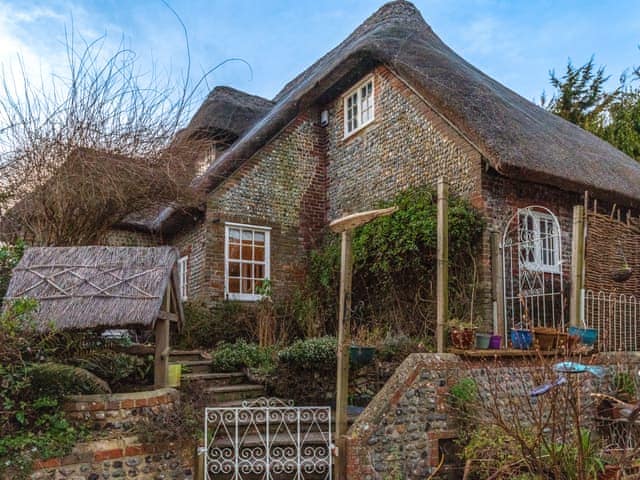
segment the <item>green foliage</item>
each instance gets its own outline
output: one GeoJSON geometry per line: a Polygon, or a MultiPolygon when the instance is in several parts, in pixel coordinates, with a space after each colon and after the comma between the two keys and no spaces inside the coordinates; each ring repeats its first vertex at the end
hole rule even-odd
{"type": "Polygon", "coordinates": [[[37,416],[30,422],[25,421],[21,428],[8,435],[3,434],[0,438],[0,478],[28,479],[34,460],[64,456],[70,453],[75,443],[85,435],[85,429],[71,425],[61,411],[55,411],[59,408],[58,401],[43,396],[30,404],[33,411],[37,416]]]}
{"type": "MultiPolygon", "coordinates": [[[[552,99],[548,103],[543,92],[541,100],[542,106],[565,119],[599,136],[630,156],[640,162],[640,89],[628,80],[626,72],[621,75],[619,85],[611,91],[604,90],[609,77],[605,73],[604,67],[595,68],[593,56],[589,61],[580,67],[574,67],[569,60],[565,72],[561,77],[557,77],[554,71],[550,72],[550,83],[555,89],[552,99]]],[[[633,71],[633,80],[640,80],[640,70],[636,67],[633,71]]]]}
{"type": "Polygon", "coordinates": [[[26,374],[30,380],[31,394],[38,396],[49,396],[55,398],[62,398],[67,395],[94,394],[101,394],[110,393],[109,386],[103,381],[92,374],[82,369],[73,366],[53,363],[37,363],[26,366],[26,374]]]}
{"type": "Polygon", "coordinates": [[[153,383],[153,356],[142,357],[113,351],[111,350],[104,349],[100,350],[91,350],[81,357],[72,359],[72,363],[96,375],[107,382],[113,391],[131,391],[131,386],[150,385],[153,383]]]}
{"type": "Polygon", "coordinates": [[[4,298],[11,276],[12,269],[16,266],[24,253],[25,244],[21,239],[12,245],[4,245],[0,246],[0,306],[2,303],[2,299],[4,298]]]}
{"type": "Polygon", "coordinates": [[[614,375],[613,379],[613,383],[615,390],[616,395],[620,396],[622,395],[629,399],[634,399],[637,391],[635,382],[632,375],[626,372],[619,372],[614,375]]]}
{"type": "MultiPolygon", "coordinates": [[[[352,300],[354,323],[372,329],[378,324],[418,337],[429,337],[435,328],[435,278],[437,231],[437,207],[435,193],[429,187],[405,190],[389,202],[383,203],[381,207],[396,205],[400,209],[391,216],[381,217],[355,230],[353,238],[353,253],[354,263],[352,300]]],[[[476,285],[474,262],[475,249],[479,242],[483,227],[481,216],[460,198],[450,198],[448,221],[449,221],[450,285],[453,299],[449,302],[452,315],[471,317],[469,300],[476,285]]],[[[322,247],[312,252],[309,259],[309,291],[316,292],[320,310],[326,315],[325,322],[330,325],[335,317],[339,269],[340,247],[337,236],[332,235],[327,238],[322,247]]]]}
{"type": "Polygon", "coordinates": [[[560,77],[556,76],[555,71],[550,71],[550,83],[557,90],[547,105],[543,97],[543,104],[549,110],[567,120],[588,130],[593,130],[599,125],[601,116],[615,100],[619,90],[609,93],[605,92],[605,85],[609,77],[605,73],[604,67],[595,68],[593,55],[588,62],[579,67],[574,67],[570,60],[567,64],[565,73],[560,77]]]}
{"type": "Polygon", "coordinates": [[[222,372],[231,372],[240,370],[246,368],[258,369],[265,372],[272,371],[274,367],[274,351],[273,347],[261,347],[256,344],[248,343],[242,339],[232,344],[223,342],[218,345],[212,355],[212,367],[213,371],[222,372]]]}
{"type": "Polygon", "coordinates": [[[466,377],[457,381],[450,389],[450,396],[453,406],[459,408],[468,408],[470,404],[476,400],[478,395],[478,390],[476,382],[470,378],[466,377]]]}
{"type": "MultiPolygon", "coordinates": [[[[471,462],[471,466],[469,478],[481,480],[491,477],[495,472],[511,465],[517,465],[519,460],[523,457],[521,445],[517,440],[506,434],[502,429],[497,426],[491,425],[482,425],[473,430],[468,442],[464,447],[462,454],[463,459],[471,462]]],[[[513,469],[507,469],[506,471],[513,475],[513,469]]],[[[534,477],[518,477],[519,478],[536,478],[534,477]]]]}
{"type": "Polygon", "coordinates": [[[278,358],[280,361],[301,369],[317,369],[334,368],[336,363],[337,341],[335,337],[325,336],[326,337],[313,338],[302,340],[298,340],[278,353],[278,358]]]}

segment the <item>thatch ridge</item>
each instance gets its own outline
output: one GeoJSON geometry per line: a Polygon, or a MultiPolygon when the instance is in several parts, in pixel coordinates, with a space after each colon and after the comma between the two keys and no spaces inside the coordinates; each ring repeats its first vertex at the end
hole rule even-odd
{"type": "Polygon", "coordinates": [[[218,86],[211,91],[191,120],[189,124],[181,135],[186,136],[197,134],[222,135],[226,134],[234,140],[246,131],[261,118],[275,105],[273,101],[226,86],[218,86]]]}
{"type": "MultiPolygon", "coordinates": [[[[460,130],[478,149],[496,171],[506,176],[549,185],[573,192],[590,191],[597,196],[632,206],[640,204],[640,164],[603,140],[534,104],[488,76],[461,58],[434,33],[413,4],[403,0],[397,0],[384,5],[353,32],[349,37],[286,85],[274,99],[276,105],[212,164],[204,175],[196,181],[195,187],[206,193],[214,190],[301,111],[325,95],[328,90],[357,80],[357,75],[377,64],[383,64],[397,73],[434,108],[460,130]]],[[[160,214],[150,227],[153,231],[162,229],[178,211],[170,207],[160,214]]]]}
{"type": "Polygon", "coordinates": [[[166,289],[170,284],[172,271],[178,259],[178,251],[173,247],[129,247],[83,246],[79,247],[40,247],[28,248],[14,270],[5,299],[10,300],[26,297],[38,300],[36,318],[38,328],[45,330],[52,324],[57,329],[110,328],[128,326],[153,327],[158,316],[166,289]]]}

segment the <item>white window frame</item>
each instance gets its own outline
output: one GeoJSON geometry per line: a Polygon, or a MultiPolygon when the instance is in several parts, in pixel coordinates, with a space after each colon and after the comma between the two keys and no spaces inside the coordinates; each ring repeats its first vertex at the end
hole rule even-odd
{"type": "Polygon", "coordinates": [[[179,295],[181,301],[186,301],[188,297],[188,262],[189,256],[187,255],[179,258],[177,264],[178,279],[179,295]]]}
{"type": "Polygon", "coordinates": [[[264,280],[270,280],[270,237],[271,227],[225,222],[225,235],[224,250],[225,254],[224,267],[225,282],[224,280],[225,296],[229,300],[252,301],[257,301],[263,298],[264,295],[253,293],[254,294],[240,293],[233,293],[229,292],[229,233],[230,229],[250,230],[254,232],[260,232],[265,234],[265,239],[264,280]]]}
{"type": "Polygon", "coordinates": [[[361,130],[374,121],[375,117],[375,85],[373,75],[369,75],[346,93],[343,97],[343,108],[344,138],[346,138],[361,130]],[[365,111],[370,112],[370,116],[367,119],[363,120],[363,111],[362,106],[363,102],[362,93],[362,88],[371,83],[371,90],[370,103],[369,108],[365,111]],[[357,126],[350,128],[348,115],[349,115],[348,101],[354,97],[355,97],[356,109],[356,118],[357,126]]]}
{"type": "Polygon", "coordinates": [[[550,214],[532,210],[524,209],[518,212],[519,218],[520,247],[522,250],[524,244],[528,242],[523,233],[523,226],[529,231],[528,225],[524,224],[528,215],[533,219],[533,231],[530,232],[534,261],[530,261],[519,253],[519,259],[522,264],[527,270],[539,272],[554,273],[561,273],[560,248],[560,232],[556,230],[559,228],[554,217],[550,214]],[[545,229],[552,226],[552,233],[543,239],[541,232],[541,226],[544,221],[545,229]],[[551,255],[552,259],[552,263],[544,263],[544,251],[551,255]],[[548,240],[553,243],[549,246],[546,242],[548,240]]]}

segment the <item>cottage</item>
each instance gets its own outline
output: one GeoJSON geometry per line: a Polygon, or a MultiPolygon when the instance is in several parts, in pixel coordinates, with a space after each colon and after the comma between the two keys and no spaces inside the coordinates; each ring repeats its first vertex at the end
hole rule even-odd
{"type": "Polygon", "coordinates": [[[618,256],[635,271],[640,268],[638,217],[640,202],[640,165],[604,141],[533,104],[469,64],[441,41],[410,2],[399,0],[384,5],[336,47],[287,84],[271,101],[225,87],[214,88],[180,138],[210,139],[210,147],[201,160],[208,165],[194,185],[208,197],[201,211],[187,212],[170,206],[151,218],[125,220],[109,234],[111,243],[170,244],[180,248],[179,268],[182,298],[200,297],[210,301],[229,299],[251,302],[260,298],[259,285],[269,278],[275,292],[288,292],[305,274],[302,260],[329,222],[344,215],[370,209],[407,188],[434,184],[440,176],[449,180],[451,193],[468,199],[487,221],[480,254],[480,309],[486,322],[504,333],[528,315],[538,326],[564,326],[569,319],[568,299],[573,294],[574,319],[584,310],[587,319],[612,341],[607,349],[637,349],[635,336],[620,330],[622,324],[638,324],[640,317],[614,320],[610,313],[620,299],[633,306],[640,285],[636,277],[620,283],[608,279],[618,256]],[[569,286],[573,245],[586,234],[581,228],[587,218],[586,284],[569,286]],[[604,233],[614,227],[619,231],[618,243],[609,241],[604,233]],[[587,302],[579,301],[587,289],[587,302]]]}

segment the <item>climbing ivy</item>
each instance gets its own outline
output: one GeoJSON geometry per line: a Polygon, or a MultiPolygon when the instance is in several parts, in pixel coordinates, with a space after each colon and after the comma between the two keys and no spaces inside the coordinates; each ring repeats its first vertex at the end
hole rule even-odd
{"type": "MultiPolygon", "coordinates": [[[[437,236],[437,205],[435,191],[427,188],[405,190],[389,202],[382,203],[380,207],[395,205],[400,209],[391,216],[379,218],[357,229],[353,237],[354,276],[352,301],[355,323],[366,327],[385,326],[413,335],[430,336],[435,324],[435,283],[437,236]]],[[[452,197],[449,202],[449,244],[451,315],[470,318],[472,291],[477,285],[475,261],[484,223],[478,213],[463,199],[452,197]]],[[[319,297],[329,324],[335,316],[339,274],[340,242],[336,234],[327,234],[322,246],[310,254],[309,269],[309,286],[319,297]]]]}

